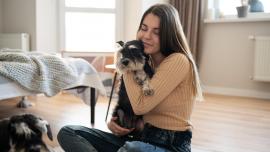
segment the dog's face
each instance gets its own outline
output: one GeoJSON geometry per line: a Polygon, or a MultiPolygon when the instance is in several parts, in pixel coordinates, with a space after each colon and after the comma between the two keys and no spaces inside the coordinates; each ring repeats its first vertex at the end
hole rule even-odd
{"type": "Polygon", "coordinates": [[[146,61],[147,56],[144,52],[144,47],[142,41],[137,40],[133,40],[133,41],[126,42],[125,45],[123,42],[119,42],[120,46],[121,45],[116,57],[117,57],[116,67],[117,69],[120,73],[124,73],[127,71],[131,71],[142,70],[146,61]]]}
{"type": "Polygon", "coordinates": [[[10,137],[9,139],[10,151],[35,152],[48,152],[50,151],[46,145],[42,140],[42,133],[47,133],[48,136],[51,141],[53,139],[51,130],[49,125],[48,122],[34,115],[30,114],[25,114],[23,115],[19,115],[13,116],[10,118],[9,125],[9,131],[10,137]]]}

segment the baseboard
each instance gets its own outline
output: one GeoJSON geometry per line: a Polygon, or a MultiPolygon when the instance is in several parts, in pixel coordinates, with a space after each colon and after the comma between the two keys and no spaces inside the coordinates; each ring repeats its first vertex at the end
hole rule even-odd
{"type": "Polygon", "coordinates": [[[221,87],[205,86],[203,84],[202,88],[204,93],[210,93],[224,95],[239,96],[244,97],[248,97],[264,99],[270,99],[270,93],[268,92],[264,92],[251,90],[243,89],[229,88],[221,87]]]}

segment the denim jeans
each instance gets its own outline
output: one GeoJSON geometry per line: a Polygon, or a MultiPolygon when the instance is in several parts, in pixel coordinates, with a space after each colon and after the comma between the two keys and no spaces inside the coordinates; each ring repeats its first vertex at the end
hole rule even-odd
{"type": "Polygon", "coordinates": [[[65,152],[115,152],[122,146],[124,145],[125,141],[129,140],[127,139],[121,138],[110,133],[104,132],[100,130],[92,128],[89,128],[81,126],[71,125],[67,125],[69,126],[62,127],[57,136],[58,140],[59,143],[65,152]]]}
{"type": "Polygon", "coordinates": [[[66,126],[62,128],[59,132],[57,137],[60,145],[67,152],[118,152],[145,152],[143,151],[152,152],[168,152],[173,151],[186,152],[190,152],[190,146],[191,132],[184,132],[184,135],[181,134],[180,136],[176,134],[173,136],[166,130],[156,128],[145,124],[145,128],[142,136],[141,141],[135,141],[127,136],[123,137],[119,137],[112,134],[97,129],[80,126],[66,126]]]}
{"type": "Polygon", "coordinates": [[[171,151],[164,148],[159,147],[151,144],[140,141],[130,141],[132,142],[127,141],[117,152],[171,152],[171,151]]]}
{"type": "Polygon", "coordinates": [[[169,150],[175,152],[191,152],[191,143],[192,133],[190,130],[184,131],[174,131],[162,129],[156,127],[151,125],[152,124],[145,124],[141,139],[144,143],[149,143],[169,150]]]}

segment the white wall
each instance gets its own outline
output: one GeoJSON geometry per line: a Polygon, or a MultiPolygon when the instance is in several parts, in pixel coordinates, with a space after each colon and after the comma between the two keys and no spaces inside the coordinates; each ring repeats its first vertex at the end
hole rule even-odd
{"type": "Polygon", "coordinates": [[[248,39],[248,35],[266,35],[270,36],[270,21],[262,21],[260,22],[244,22],[222,23],[208,23],[204,24],[202,39],[201,54],[200,70],[200,74],[203,85],[206,92],[241,96],[245,96],[262,98],[266,98],[270,99],[270,82],[259,82],[251,80],[250,77],[252,76],[253,70],[254,50],[253,52],[254,45],[254,41],[248,39]]]}
{"type": "Polygon", "coordinates": [[[29,49],[35,49],[36,47],[36,24],[35,0],[3,0],[2,2],[3,14],[2,23],[3,21],[2,28],[2,32],[9,33],[28,33],[30,34],[31,48],[29,49]]]}
{"type": "Polygon", "coordinates": [[[35,50],[47,52],[54,52],[58,51],[58,22],[57,24],[58,12],[57,1],[53,0],[1,0],[0,7],[2,3],[3,10],[1,11],[2,15],[2,20],[0,24],[0,30],[2,28],[2,32],[9,33],[22,33],[22,32],[30,34],[30,40],[31,46],[30,50],[35,50]]]}
{"type": "Polygon", "coordinates": [[[2,0],[0,0],[0,34],[2,31],[2,26],[3,20],[2,19],[3,9],[2,4],[2,0]]]}
{"type": "Polygon", "coordinates": [[[140,19],[142,15],[142,0],[125,0],[124,3],[124,37],[125,41],[132,40],[136,38],[136,33],[140,20],[140,19]]]}
{"type": "Polygon", "coordinates": [[[124,3],[124,39],[125,41],[132,40],[136,38],[137,28],[138,30],[139,23],[144,12],[147,9],[151,6],[157,3],[167,3],[170,1],[168,0],[125,0],[124,3]]]}
{"type": "Polygon", "coordinates": [[[58,2],[55,0],[36,0],[36,50],[40,51],[49,52],[58,52],[59,44],[58,31],[58,21],[57,23],[58,15],[58,2]]]}
{"type": "Polygon", "coordinates": [[[159,3],[169,3],[169,0],[144,0],[143,2],[142,9],[143,13],[145,11],[154,4],[159,3]]]}

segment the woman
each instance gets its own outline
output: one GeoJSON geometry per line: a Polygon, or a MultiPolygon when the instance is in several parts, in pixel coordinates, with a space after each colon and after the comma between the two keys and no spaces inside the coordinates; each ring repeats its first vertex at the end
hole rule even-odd
{"type": "Polygon", "coordinates": [[[197,71],[196,66],[191,54],[179,20],[179,16],[174,7],[168,4],[156,4],[148,9],[144,14],[141,20],[137,34],[137,39],[142,40],[145,48],[144,52],[150,55],[153,67],[155,73],[150,83],[156,93],[152,96],[144,96],[139,85],[134,81],[132,72],[123,75],[124,80],[129,98],[134,112],[139,115],[143,115],[145,124],[142,136],[139,141],[134,141],[126,135],[133,130],[124,128],[117,125],[114,120],[118,118],[112,118],[107,127],[111,130],[112,134],[95,129],[78,126],[66,126],[61,129],[58,135],[59,142],[65,151],[98,151],[102,152],[125,151],[174,151],[187,152],[191,151],[191,147],[192,127],[190,119],[195,100],[202,100],[202,94],[197,71]]]}

